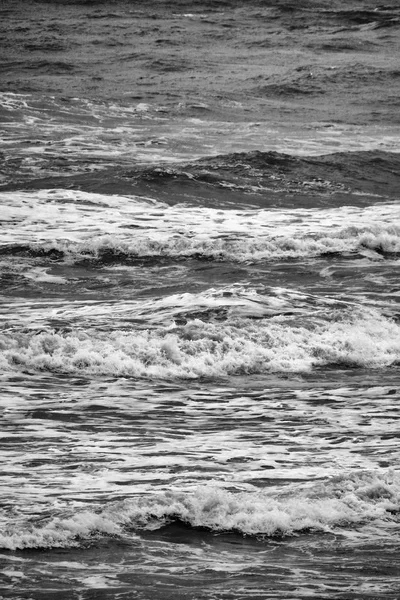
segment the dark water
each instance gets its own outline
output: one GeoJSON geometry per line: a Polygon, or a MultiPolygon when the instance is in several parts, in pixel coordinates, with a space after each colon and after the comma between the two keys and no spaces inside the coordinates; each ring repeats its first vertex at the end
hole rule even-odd
{"type": "Polygon", "coordinates": [[[0,322],[1,450],[0,527],[1,599],[99,599],[400,599],[399,361],[400,238],[399,3],[278,1],[139,2],[83,1],[4,1],[0,8],[1,48],[0,73],[1,159],[0,322]]]}

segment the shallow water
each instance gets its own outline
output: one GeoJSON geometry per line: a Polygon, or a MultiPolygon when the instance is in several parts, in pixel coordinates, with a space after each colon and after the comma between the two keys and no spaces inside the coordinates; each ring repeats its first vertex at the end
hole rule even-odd
{"type": "Polygon", "coordinates": [[[0,81],[1,146],[0,333],[1,480],[0,497],[0,597],[18,599],[241,599],[266,598],[398,599],[400,592],[398,553],[400,548],[399,403],[400,330],[399,326],[400,212],[398,203],[400,152],[397,55],[400,12],[397,4],[343,3],[151,2],[5,2],[1,8],[2,54],[0,81]]]}

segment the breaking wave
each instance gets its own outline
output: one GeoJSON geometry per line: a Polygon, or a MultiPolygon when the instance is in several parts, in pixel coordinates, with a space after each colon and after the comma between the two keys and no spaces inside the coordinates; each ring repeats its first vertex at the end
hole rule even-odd
{"type": "Polygon", "coordinates": [[[86,328],[79,327],[79,315],[75,312],[70,323],[66,312],[63,328],[61,318],[57,318],[59,329],[47,328],[36,330],[11,328],[0,335],[0,366],[5,371],[39,371],[146,378],[184,378],[221,377],[233,375],[295,372],[304,373],[334,365],[346,368],[382,368],[397,364],[400,360],[400,328],[398,324],[374,311],[350,306],[309,306],[307,310],[295,309],[290,311],[290,306],[261,306],[257,302],[234,306],[222,301],[187,308],[191,301],[186,298],[186,307],[154,308],[154,315],[146,319],[146,315],[151,313],[151,305],[142,313],[129,310],[117,320],[110,307],[102,307],[103,314],[96,317],[90,327],[90,312],[87,316],[86,328]]]}
{"type": "Polygon", "coordinates": [[[100,537],[137,538],[137,534],[144,530],[155,530],[175,522],[181,522],[192,528],[208,530],[214,532],[232,532],[256,537],[287,536],[299,533],[332,532],[345,535],[349,528],[359,527],[372,522],[376,526],[389,521],[396,522],[400,507],[400,482],[398,474],[390,471],[385,473],[362,472],[339,476],[321,483],[310,484],[302,489],[297,486],[289,486],[278,491],[270,490],[257,490],[233,492],[208,484],[190,491],[172,491],[129,499],[111,504],[102,510],[78,512],[71,516],[54,516],[39,524],[34,522],[6,526],[0,535],[0,547],[10,550],[33,548],[70,547],[95,543],[100,537]]]}
{"type": "Polygon", "coordinates": [[[176,259],[195,258],[214,260],[249,261],[284,259],[320,256],[331,253],[364,253],[367,249],[386,257],[400,253],[399,209],[396,203],[382,203],[367,207],[344,206],[320,210],[298,209],[277,210],[273,209],[227,210],[181,205],[169,206],[152,200],[135,197],[114,196],[65,190],[48,190],[37,192],[3,193],[4,209],[2,219],[10,229],[9,234],[3,236],[0,255],[46,257],[73,263],[87,260],[99,262],[120,262],[149,257],[167,257],[176,259]]]}
{"type": "Polygon", "coordinates": [[[198,236],[173,234],[163,239],[157,239],[138,235],[129,240],[124,240],[111,236],[101,236],[84,243],[72,243],[68,241],[26,246],[9,246],[1,252],[5,254],[13,254],[26,253],[32,256],[48,256],[65,260],[70,263],[92,260],[99,263],[118,262],[125,262],[131,259],[154,257],[165,257],[177,259],[195,258],[200,259],[244,262],[249,261],[292,259],[323,256],[327,254],[344,254],[348,253],[363,254],[367,249],[383,256],[392,256],[400,254],[400,229],[395,226],[383,227],[378,225],[365,229],[350,228],[327,234],[314,234],[300,236],[282,235],[267,235],[254,240],[250,236],[240,235],[214,236],[206,233],[198,236]]]}

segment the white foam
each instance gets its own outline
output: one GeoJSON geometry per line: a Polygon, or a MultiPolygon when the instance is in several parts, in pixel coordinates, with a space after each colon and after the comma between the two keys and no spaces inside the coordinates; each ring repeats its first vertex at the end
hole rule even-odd
{"type": "Polygon", "coordinates": [[[24,526],[4,527],[0,535],[0,547],[6,549],[11,550],[31,548],[40,548],[71,547],[79,545],[79,540],[92,538],[95,535],[117,535],[120,531],[119,525],[112,521],[109,517],[87,511],[75,515],[71,517],[63,518],[58,517],[50,520],[44,525],[38,526],[28,522],[22,525],[24,526]]]}
{"type": "Polygon", "coordinates": [[[23,274],[25,278],[31,279],[37,282],[48,283],[58,285],[66,284],[68,280],[63,277],[49,274],[45,268],[37,267],[31,269],[23,274]]]}

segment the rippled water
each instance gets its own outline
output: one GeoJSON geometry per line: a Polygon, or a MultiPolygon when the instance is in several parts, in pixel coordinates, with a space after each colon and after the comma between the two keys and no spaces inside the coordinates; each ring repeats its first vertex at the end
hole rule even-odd
{"type": "Polygon", "coordinates": [[[396,1],[378,7],[368,2],[301,3],[185,2],[17,2],[2,5],[0,224],[0,368],[1,444],[0,531],[0,597],[19,599],[265,599],[269,598],[396,599],[400,593],[398,555],[400,548],[399,404],[400,144],[398,112],[399,70],[396,62],[400,13],[396,1]]]}

